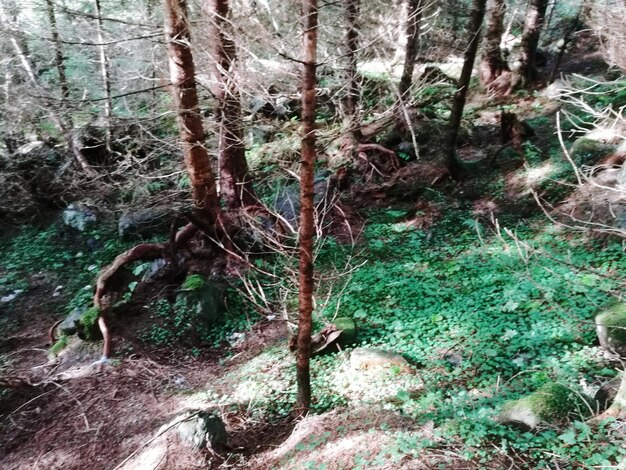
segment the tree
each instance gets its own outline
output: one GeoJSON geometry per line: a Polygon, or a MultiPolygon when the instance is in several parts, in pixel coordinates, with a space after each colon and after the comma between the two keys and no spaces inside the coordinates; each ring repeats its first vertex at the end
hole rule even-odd
{"type": "Polygon", "coordinates": [[[540,36],[546,13],[549,2],[549,0],[530,0],[527,12],[521,40],[519,60],[520,64],[517,70],[515,70],[513,82],[515,88],[522,87],[526,87],[537,80],[537,69],[535,59],[540,36]]]}
{"type": "Polygon", "coordinates": [[[479,45],[483,19],[485,12],[486,0],[474,0],[473,3],[468,30],[470,41],[466,49],[464,57],[464,62],[461,74],[453,101],[453,106],[450,117],[448,128],[448,147],[446,151],[446,165],[453,179],[460,179],[463,175],[463,169],[456,156],[456,145],[464,107],[469,86],[474,63],[479,45]]]}
{"type": "Polygon", "coordinates": [[[406,49],[403,70],[399,85],[399,92],[401,97],[404,98],[411,86],[419,45],[420,25],[422,9],[422,0],[408,0],[407,3],[406,40],[406,49]]]}
{"type": "Polygon", "coordinates": [[[217,220],[220,209],[214,177],[207,151],[203,143],[204,139],[204,132],[202,120],[198,104],[194,62],[190,44],[191,37],[187,17],[187,0],[165,0],[165,34],[168,48],[170,76],[172,87],[172,93],[177,115],[177,119],[183,151],[185,165],[190,178],[193,199],[196,209],[206,220],[207,224],[214,224],[217,220]]]}
{"type": "Polygon", "coordinates": [[[97,36],[99,44],[99,54],[100,70],[102,81],[102,86],[104,94],[104,111],[107,130],[107,146],[110,145],[111,120],[112,112],[111,89],[111,83],[109,62],[109,58],[107,52],[107,47],[104,41],[103,28],[100,0],[93,0],[94,10],[97,22],[97,36]]]}
{"type": "Polygon", "coordinates": [[[299,233],[300,254],[299,273],[299,315],[297,345],[297,394],[296,413],[305,413],[309,410],[311,401],[310,366],[313,300],[313,249],[314,227],[314,167],[316,156],[316,127],[315,123],[316,105],[316,78],[318,15],[317,0],[303,0],[302,8],[304,28],[303,41],[303,55],[304,71],[302,79],[302,114],[303,130],[301,152],[300,197],[301,203],[299,233]]]}
{"type": "Polygon", "coordinates": [[[235,78],[235,68],[236,54],[234,41],[227,33],[229,26],[229,9],[228,0],[207,0],[207,13],[210,19],[210,36],[213,47],[212,54],[212,66],[215,85],[213,92],[218,102],[219,148],[220,194],[227,206],[232,209],[257,204],[257,199],[253,187],[245,155],[245,146],[243,140],[243,132],[240,97],[235,78]]]}
{"type": "Polygon", "coordinates": [[[358,125],[359,117],[359,100],[360,90],[357,69],[357,53],[359,45],[359,36],[358,21],[360,6],[360,0],[346,0],[345,5],[346,37],[346,55],[347,65],[346,69],[347,81],[346,111],[348,124],[351,131],[354,132],[358,125]]]}
{"type": "Polygon", "coordinates": [[[485,33],[483,49],[479,70],[479,74],[481,85],[487,88],[504,72],[509,70],[507,62],[503,57],[500,45],[502,40],[502,36],[504,31],[504,18],[506,10],[506,4],[505,0],[489,0],[487,10],[486,32],[485,33]]]}

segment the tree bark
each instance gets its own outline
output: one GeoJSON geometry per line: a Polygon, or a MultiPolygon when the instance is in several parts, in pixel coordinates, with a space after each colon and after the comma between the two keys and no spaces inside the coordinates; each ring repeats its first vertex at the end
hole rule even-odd
{"type": "Polygon", "coordinates": [[[185,165],[189,175],[192,191],[192,197],[197,210],[206,220],[208,224],[213,224],[217,221],[220,210],[216,187],[208,153],[203,144],[204,138],[204,132],[202,120],[199,110],[195,74],[195,68],[190,45],[190,34],[187,16],[187,0],[164,0],[165,22],[165,34],[168,47],[170,75],[170,80],[172,84],[172,94],[177,114],[177,118],[183,150],[185,165]]]}
{"type": "Polygon", "coordinates": [[[419,43],[420,25],[422,9],[422,0],[407,0],[406,44],[406,50],[403,70],[399,85],[399,93],[402,98],[406,98],[407,93],[411,87],[416,60],[419,47],[419,43]]]}
{"type": "Polygon", "coordinates": [[[506,4],[505,0],[489,0],[487,11],[486,31],[485,33],[483,51],[479,68],[479,75],[481,85],[488,88],[491,83],[499,77],[504,71],[508,70],[508,63],[503,59],[502,51],[500,46],[504,29],[504,18],[506,10],[506,4]]]}
{"type": "MultiPolygon", "coordinates": [[[[63,52],[60,41],[54,7],[52,0],[46,0],[47,13],[51,31],[51,36],[54,43],[55,51],[55,64],[59,78],[59,84],[61,91],[61,104],[64,109],[67,109],[67,101],[69,97],[69,88],[66,75],[63,52]]],[[[66,120],[68,121],[69,127],[73,127],[71,120],[71,116],[67,115],[66,120]]]]}
{"type": "Polygon", "coordinates": [[[220,194],[228,208],[233,209],[257,204],[258,200],[254,191],[245,154],[245,145],[243,141],[243,131],[240,96],[234,76],[235,70],[236,53],[234,41],[227,33],[229,22],[229,7],[228,0],[208,0],[206,9],[210,22],[210,35],[213,46],[212,55],[212,65],[214,78],[216,85],[213,91],[218,101],[219,147],[220,194]]]}
{"type": "Polygon", "coordinates": [[[348,125],[351,132],[355,132],[358,127],[359,119],[359,105],[360,89],[357,68],[357,53],[359,45],[359,35],[358,22],[360,6],[360,0],[346,0],[345,7],[345,17],[347,33],[346,36],[346,55],[347,63],[346,74],[347,82],[346,111],[348,125]]]}
{"type": "Polygon", "coordinates": [[[526,87],[537,80],[537,70],[535,62],[535,56],[538,45],[541,32],[549,0],[530,0],[522,35],[520,50],[519,67],[515,72],[515,88],[526,87]]]}
{"type": "Polygon", "coordinates": [[[301,150],[300,198],[301,204],[299,232],[300,252],[299,275],[299,322],[297,344],[297,394],[296,413],[303,414],[310,410],[311,400],[310,367],[313,300],[313,248],[314,226],[314,167],[316,156],[316,127],[315,123],[316,105],[316,83],[318,15],[317,0],[303,0],[304,35],[303,40],[303,53],[304,71],[302,83],[302,112],[303,132],[301,150]]]}
{"type": "Polygon", "coordinates": [[[486,0],[473,0],[472,10],[468,29],[468,33],[470,40],[464,55],[464,62],[460,79],[459,78],[458,87],[453,100],[453,106],[450,117],[448,133],[448,146],[446,154],[446,165],[453,179],[459,180],[463,175],[463,169],[456,155],[456,147],[461,120],[475,60],[479,44],[483,18],[485,13],[486,0]]]}
{"type": "Polygon", "coordinates": [[[100,70],[102,79],[102,83],[104,95],[104,112],[106,125],[107,147],[110,143],[111,131],[112,102],[111,97],[111,84],[109,58],[107,52],[107,48],[104,44],[103,27],[100,0],[93,0],[95,17],[97,17],[97,34],[99,46],[99,52],[100,70]]]}

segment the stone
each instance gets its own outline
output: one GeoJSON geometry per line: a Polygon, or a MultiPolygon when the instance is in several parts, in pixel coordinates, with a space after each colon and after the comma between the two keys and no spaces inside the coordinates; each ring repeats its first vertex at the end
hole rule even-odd
{"type": "Polygon", "coordinates": [[[195,330],[201,334],[208,331],[213,325],[225,312],[225,293],[223,287],[216,282],[209,280],[206,276],[199,274],[190,274],[185,280],[182,285],[176,301],[177,307],[188,308],[192,316],[192,320],[195,324],[195,330]]]}
{"type": "Polygon", "coordinates": [[[596,326],[596,332],[601,346],[606,350],[622,357],[626,357],[626,303],[616,303],[606,308],[596,316],[595,320],[596,326]]]}
{"type": "MultiPolygon", "coordinates": [[[[274,203],[274,208],[294,229],[296,228],[300,210],[300,202],[299,197],[300,191],[299,182],[282,189],[278,194],[274,203]]],[[[328,198],[328,193],[330,174],[329,170],[316,173],[314,181],[314,201],[316,205],[321,203],[328,198]]]]}
{"type": "Polygon", "coordinates": [[[354,370],[379,370],[399,368],[401,371],[406,372],[410,370],[408,361],[400,354],[393,352],[370,348],[357,348],[350,354],[350,367],[354,370]]]}
{"type": "Polygon", "coordinates": [[[609,408],[614,401],[617,396],[622,380],[621,376],[617,376],[606,382],[599,388],[594,397],[595,403],[596,401],[598,407],[598,411],[601,412],[609,408]]]}
{"type": "Polygon", "coordinates": [[[97,323],[99,311],[96,307],[86,308],[88,307],[77,307],[59,324],[58,329],[61,335],[68,336],[76,334],[80,339],[91,341],[101,339],[101,332],[97,323]]]}
{"type": "Polygon", "coordinates": [[[353,319],[348,317],[337,317],[332,323],[336,328],[342,332],[338,339],[339,344],[343,346],[353,344],[356,340],[356,327],[355,323],[353,319]]]}
{"type": "Polygon", "coordinates": [[[173,210],[168,206],[156,206],[156,207],[125,211],[119,219],[118,226],[119,236],[123,239],[128,239],[134,237],[145,238],[161,234],[166,234],[171,224],[173,216],[173,210]]]}
{"type": "Polygon", "coordinates": [[[214,413],[209,411],[188,411],[162,427],[158,434],[161,434],[171,428],[175,429],[181,440],[195,449],[215,448],[226,444],[228,437],[224,423],[221,418],[214,413]]]}
{"type": "Polygon", "coordinates": [[[64,211],[62,217],[64,224],[77,230],[82,232],[89,228],[94,226],[98,221],[98,214],[96,208],[83,203],[73,203],[68,205],[64,211]]]}
{"type": "Polygon", "coordinates": [[[531,394],[518,400],[507,402],[504,406],[498,418],[499,422],[521,428],[525,430],[530,430],[542,425],[558,425],[568,420],[571,414],[581,415],[588,411],[588,406],[578,393],[563,385],[556,383],[547,383],[531,394]]]}
{"type": "Polygon", "coordinates": [[[603,158],[615,151],[616,146],[607,144],[586,138],[580,138],[574,142],[569,151],[571,157],[574,162],[579,165],[584,164],[594,164],[603,158]]]}
{"type": "Polygon", "coordinates": [[[83,315],[87,311],[87,307],[77,307],[59,324],[58,329],[61,335],[69,336],[77,333],[78,329],[78,323],[83,315]]]}

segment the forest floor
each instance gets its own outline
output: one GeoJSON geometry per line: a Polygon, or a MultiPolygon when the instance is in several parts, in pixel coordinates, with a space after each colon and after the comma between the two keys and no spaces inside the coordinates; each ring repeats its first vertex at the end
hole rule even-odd
{"type": "MultiPolygon", "coordinates": [[[[101,259],[91,259],[80,242],[59,228],[60,223],[14,233],[2,242],[1,294],[21,291],[14,299],[1,304],[0,372],[4,375],[31,377],[39,385],[0,391],[0,469],[106,469],[279,468],[310,469],[353,468],[606,468],[624,461],[624,423],[612,423],[591,433],[581,416],[531,432],[508,428],[496,422],[501,406],[553,380],[591,395],[618,372],[620,366],[598,348],[593,326],[593,314],[624,287],[625,258],[619,240],[575,235],[546,220],[528,191],[531,187],[553,202],[568,196],[562,185],[572,179],[553,130],[555,102],[537,92],[485,107],[484,96],[476,95],[469,104],[475,126],[490,126],[485,137],[478,128],[463,148],[463,155],[486,157],[485,143],[493,137],[495,117],[504,106],[515,110],[535,131],[522,155],[525,166],[514,168],[505,160],[459,188],[453,185],[424,189],[412,199],[378,197],[372,191],[368,207],[359,207],[367,222],[357,245],[350,275],[320,315],[318,328],[340,313],[357,321],[358,345],[399,352],[408,360],[409,372],[393,370],[380,376],[359,374],[350,369],[350,346],[337,353],[318,356],[313,361],[314,414],[296,421],[287,418],[294,396],[294,359],[287,347],[289,334],[286,318],[254,315],[225,325],[223,338],[243,332],[243,341],[193,348],[153,347],[122,333],[115,338],[117,355],[112,364],[99,365],[100,345],[71,340],[72,360],[60,361],[50,357],[47,330],[90,275],[76,273],[115,254],[120,245],[109,246],[101,259]],[[184,411],[208,408],[218,411],[230,436],[227,447],[201,452],[186,446],[166,430],[160,437],[158,430],[184,411]]],[[[321,271],[352,256],[352,248],[334,242],[320,252],[321,271]]]]}

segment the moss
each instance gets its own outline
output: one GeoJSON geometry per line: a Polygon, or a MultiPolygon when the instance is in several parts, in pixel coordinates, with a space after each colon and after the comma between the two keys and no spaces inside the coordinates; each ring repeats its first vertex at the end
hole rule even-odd
{"type": "Polygon", "coordinates": [[[67,346],[69,342],[69,337],[65,335],[63,335],[50,347],[49,352],[51,355],[56,357],[67,346]]]}
{"type": "Polygon", "coordinates": [[[606,144],[585,138],[582,138],[575,141],[570,150],[570,154],[575,163],[579,165],[585,163],[590,164],[595,163],[604,157],[615,151],[615,146],[606,144]]]}
{"type": "Polygon", "coordinates": [[[528,405],[533,412],[544,421],[561,420],[566,419],[571,412],[586,409],[585,403],[576,392],[565,386],[557,383],[548,383],[539,388],[536,392],[520,400],[520,402],[528,405]]]}
{"type": "Polygon", "coordinates": [[[192,291],[197,290],[203,288],[206,284],[206,279],[204,275],[198,274],[191,274],[186,278],[181,287],[184,290],[192,291]]]}
{"type": "Polygon", "coordinates": [[[354,320],[350,318],[346,317],[339,317],[334,320],[333,323],[342,333],[339,341],[343,344],[348,344],[353,343],[356,339],[356,328],[354,320]]]}
{"type": "Polygon", "coordinates": [[[607,327],[610,333],[611,337],[620,343],[626,343],[626,303],[616,303],[603,310],[596,318],[596,323],[607,327]]]}
{"type": "Polygon", "coordinates": [[[97,323],[100,315],[100,309],[94,306],[90,308],[81,316],[80,321],[82,332],[86,340],[91,341],[98,339],[97,336],[98,327],[97,323]]]}

